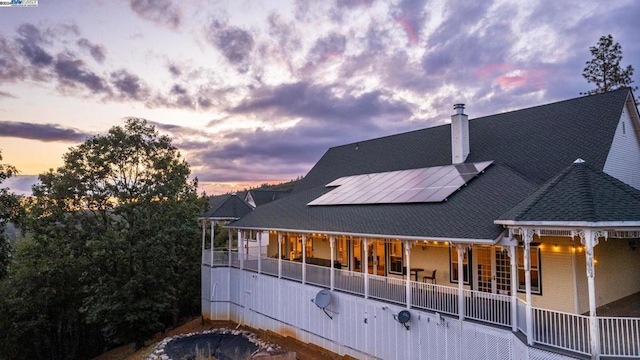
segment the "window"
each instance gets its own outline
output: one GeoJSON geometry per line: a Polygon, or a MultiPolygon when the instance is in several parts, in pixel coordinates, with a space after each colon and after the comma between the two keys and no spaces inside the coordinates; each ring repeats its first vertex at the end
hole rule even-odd
{"type": "Polygon", "coordinates": [[[257,235],[258,231],[254,230],[245,230],[244,233],[244,237],[246,241],[255,242],[257,241],[257,235]]]}
{"type": "MultiPolygon", "coordinates": [[[[541,294],[541,277],[540,254],[539,244],[531,244],[530,246],[531,282],[531,292],[534,294],[541,294]]],[[[526,292],[524,258],[524,246],[520,246],[517,248],[518,256],[518,292],[526,292]]]]}
{"type": "Polygon", "coordinates": [[[393,240],[387,243],[388,265],[388,274],[394,274],[403,275],[403,243],[399,240],[393,240]]]}
{"type": "MultiPolygon", "coordinates": [[[[450,247],[450,283],[458,283],[458,252],[456,247],[450,247]]],[[[463,264],[463,283],[468,285],[470,283],[469,280],[471,278],[470,273],[469,259],[471,258],[471,249],[469,249],[464,253],[463,264]]]]}

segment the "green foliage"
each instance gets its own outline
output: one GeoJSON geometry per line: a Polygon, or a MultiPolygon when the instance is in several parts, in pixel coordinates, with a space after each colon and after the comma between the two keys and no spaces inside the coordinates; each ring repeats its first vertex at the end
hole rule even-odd
{"type": "MultiPolygon", "coordinates": [[[[8,221],[21,222],[22,214],[20,203],[20,197],[14,194],[10,193],[8,188],[0,188],[0,280],[6,276],[11,260],[11,251],[12,247],[5,233],[6,226],[8,221]]],[[[12,165],[0,163],[0,185],[7,179],[18,173],[17,169],[12,165]]],[[[0,162],[2,159],[2,155],[0,151],[0,162]]]]}
{"type": "MultiPolygon", "coordinates": [[[[158,135],[153,126],[141,119],[129,119],[123,127],[114,127],[107,134],[93,137],[64,155],[64,166],[40,176],[40,183],[33,188],[34,198],[27,204],[28,216],[22,227],[32,237],[22,245],[9,279],[1,284],[10,294],[0,305],[7,310],[7,324],[20,324],[4,332],[0,329],[0,352],[13,346],[26,346],[28,339],[38,343],[54,359],[85,358],[103,350],[103,343],[119,344],[134,341],[140,346],[155,333],[169,325],[176,325],[176,319],[199,313],[200,230],[197,219],[207,202],[196,195],[197,182],[189,180],[190,169],[168,137],[158,135]],[[19,301],[34,301],[22,309],[18,309],[19,301]],[[87,349],[86,344],[97,345],[87,349]]],[[[41,358],[35,354],[30,358],[41,358]]]]}
{"type": "Polygon", "coordinates": [[[632,78],[634,71],[633,67],[629,65],[624,69],[620,64],[622,57],[622,52],[620,44],[616,42],[614,43],[612,35],[609,35],[600,37],[597,46],[590,47],[590,51],[593,58],[586,62],[586,66],[583,71],[583,76],[588,82],[596,84],[596,89],[590,90],[583,94],[587,95],[607,92],[622,87],[629,87],[634,82],[632,78]]]}

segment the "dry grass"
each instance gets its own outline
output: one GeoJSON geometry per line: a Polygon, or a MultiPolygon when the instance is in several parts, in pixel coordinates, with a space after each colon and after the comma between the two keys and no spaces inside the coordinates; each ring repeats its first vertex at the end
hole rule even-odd
{"type": "MultiPolygon", "coordinates": [[[[133,344],[126,345],[112,350],[97,357],[93,360],[143,360],[154,351],[156,343],[167,337],[180,334],[199,332],[216,328],[226,328],[235,329],[239,324],[229,321],[208,321],[202,324],[201,318],[198,317],[177,328],[169,330],[163,333],[156,334],[153,339],[147,342],[145,348],[135,351],[133,344]]],[[[258,337],[267,342],[279,345],[284,350],[296,352],[298,360],[339,360],[349,358],[340,356],[327,350],[311,344],[305,343],[288,336],[282,336],[271,331],[259,330],[243,326],[239,326],[240,329],[249,331],[255,333],[258,337]]],[[[198,357],[198,360],[215,360],[214,358],[210,358],[203,354],[203,358],[198,357]]]]}

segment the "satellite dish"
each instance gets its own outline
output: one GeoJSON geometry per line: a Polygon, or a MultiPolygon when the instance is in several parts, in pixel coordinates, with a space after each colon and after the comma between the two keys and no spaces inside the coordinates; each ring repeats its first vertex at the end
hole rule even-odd
{"type": "Polygon", "coordinates": [[[330,303],[331,299],[331,295],[329,291],[325,289],[323,289],[317,293],[315,300],[315,304],[319,307],[323,309],[325,309],[330,303]]]}
{"type": "Polygon", "coordinates": [[[325,314],[332,320],[332,316],[327,313],[326,307],[330,304],[331,300],[331,294],[328,290],[324,289],[319,291],[316,295],[315,300],[312,300],[316,305],[317,306],[322,309],[325,314]]]}
{"type": "Polygon", "coordinates": [[[403,310],[399,312],[397,316],[394,316],[394,318],[408,330],[409,330],[409,325],[407,324],[409,321],[411,317],[411,313],[407,310],[403,310]]]}
{"type": "Polygon", "coordinates": [[[400,324],[405,324],[410,320],[411,316],[410,312],[406,310],[402,310],[398,315],[398,322],[402,323],[400,324]]]}

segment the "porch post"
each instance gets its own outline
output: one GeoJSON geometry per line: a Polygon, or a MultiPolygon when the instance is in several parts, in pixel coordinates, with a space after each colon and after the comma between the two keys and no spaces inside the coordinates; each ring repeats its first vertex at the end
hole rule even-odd
{"type": "Polygon", "coordinates": [[[302,280],[302,284],[306,284],[306,234],[302,234],[302,280]]]}
{"type": "Polygon", "coordinates": [[[517,293],[518,289],[517,276],[517,253],[515,244],[508,247],[508,252],[510,259],[510,279],[511,305],[511,309],[512,329],[513,333],[518,331],[518,325],[517,308],[518,300],[517,293]]]}
{"type": "Polygon", "coordinates": [[[278,248],[278,278],[280,279],[282,276],[282,234],[281,232],[277,232],[278,248]]]}
{"type": "MultiPolygon", "coordinates": [[[[465,316],[465,310],[464,283],[464,256],[467,250],[467,246],[463,244],[456,244],[458,263],[458,314],[460,320],[464,320],[465,316]]],[[[471,266],[470,261],[468,266],[471,266]]]]}
{"type": "Polygon", "coordinates": [[[367,238],[363,238],[363,263],[364,277],[363,275],[364,283],[364,298],[368,300],[369,294],[369,288],[368,267],[368,243],[369,239],[367,238]]]}
{"type": "Polygon", "coordinates": [[[203,218],[202,223],[202,262],[203,266],[205,264],[204,257],[205,252],[206,234],[206,219],[203,218]]]}
{"type": "Polygon", "coordinates": [[[261,271],[261,261],[262,255],[261,257],[262,239],[262,231],[258,231],[256,235],[257,236],[258,250],[258,272],[260,275],[261,271]]]}
{"type": "Polygon", "coordinates": [[[411,291],[410,268],[410,261],[411,247],[411,243],[407,240],[404,241],[404,246],[406,261],[406,307],[409,309],[411,306],[411,291]]]}
{"type": "Polygon", "coordinates": [[[213,268],[214,262],[213,263],[214,256],[214,246],[215,226],[215,221],[212,220],[211,223],[211,234],[210,239],[211,253],[210,255],[211,265],[213,268]]]}
{"type": "Polygon", "coordinates": [[[329,238],[330,246],[330,254],[331,252],[330,259],[330,290],[333,291],[335,286],[335,270],[334,266],[335,258],[335,236],[330,234],[329,238]]]}
{"type": "Polygon", "coordinates": [[[594,248],[599,242],[598,237],[607,235],[606,233],[589,229],[584,229],[579,232],[580,239],[582,244],[585,245],[586,265],[586,271],[588,284],[589,302],[589,314],[590,336],[591,358],[594,359],[598,359],[600,354],[599,343],[599,332],[596,314],[595,280],[594,257],[594,248]]]}
{"type": "Polygon", "coordinates": [[[522,229],[522,237],[524,244],[524,259],[525,277],[526,299],[526,316],[527,342],[529,345],[533,345],[534,336],[533,331],[533,321],[531,289],[531,276],[530,269],[531,271],[530,260],[530,244],[533,239],[534,230],[530,229],[522,229]]]}
{"type": "Polygon", "coordinates": [[[232,229],[228,229],[228,236],[229,234],[228,241],[228,267],[231,267],[232,257],[232,244],[233,236],[232,229]]]}
{"type": "Polygon", "coordinates": [[[244,244],[245,240],[244,231],[242,231],[238,230],[239,246],[238,251],[238,255],[240,259],[240,270],[244,269],[244,261],[245,253],[244,244]]]}

